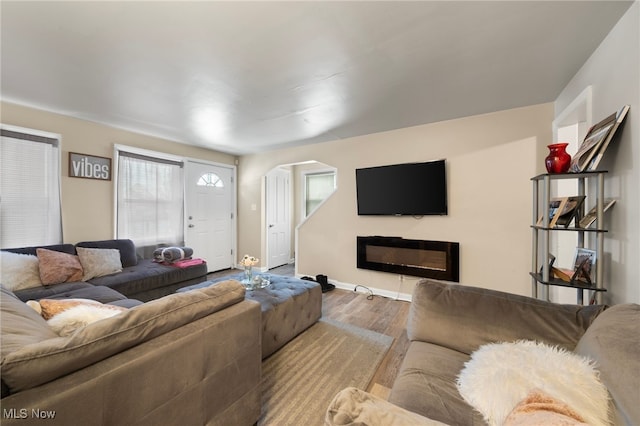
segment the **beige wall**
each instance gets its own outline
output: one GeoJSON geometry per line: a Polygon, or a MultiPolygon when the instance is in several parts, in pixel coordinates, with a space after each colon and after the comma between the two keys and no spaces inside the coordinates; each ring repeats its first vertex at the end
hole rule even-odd
{"type": "Polygon", "coordinates": [[[609,231],[605,236],[605,258],[597,260],[604,262],[605,285],[608,289],[603,298],[604,303],[613,304],[629,302],[640,303],[640,119],[640,36],[640,2],[635,2],[566,87],[555,102],[556,113],[560,113],[588,86],[592,86],[593,98],[593,120],[597,122],[628,103],[631,107],[620,136],[606,151],[599,169],[610,171],[605,180],[605,197],[617,199],[616,204],[605,216],[605,226],[609,231]]]}
{"type": "Polygon", "coordinates": [[[114,143],[227,164],[233,164],[235,160],[233,156],[122,130],[87,121],[3,102],[1,106],[0,121],[4,124],[17,126],[54,133],[61,135],[61,190],[63,217],[63,234],[64,242],[73,243],[85,240],[109,239],[114,237],[113,217],[114,213],[113,187],[114,181],[101,181],[68,177],[68,152],[74,152],[112,158],[114,143]]]}
{"type": "Polygon", "coordinates": [[[531,177],[544,171],[543,159],[551,139],[551,123],[553,119],[553,103],[533,106],[331,142],[304,146],[241,157],[238,169],[239,252],[264,256],[264,222],[261,214],[263,198],[262,177],[276,165],[315,160],[337,168],[337,190],[310,219],[303,223],[298,232],[297,272],[302,275],[326,274],[333,281],[347,285],[362,284],[392,295],[411,293],[415,278],[406,276],[402,282],[397,275],[356,269],[356,235],[383,235],[459,242],[461,247],[461,282],[521,294],[530,294],[531,284],[527,272],[530,268],[531,236],[531,177]],[[449,215],[418,218],[408,217],[358,217],[356,210],[355,168],[406,162],[433,160],[447,158],[449,215]]]}

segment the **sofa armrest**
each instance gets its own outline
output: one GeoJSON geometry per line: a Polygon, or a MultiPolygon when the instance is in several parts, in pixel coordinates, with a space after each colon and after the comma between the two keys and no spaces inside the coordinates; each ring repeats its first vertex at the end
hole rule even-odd
{"type": "Polygon", "coordinates": [[[362,425],[373,426],[404,426],[408,425],[423,426],[444,426],[445,424],[420,415],[397,406],[385,400],[353,387],[348,387],[339,392],[334,398],[328,407],[325,418],[325,425],[330,426],[362,425]]]}
{"type": "Polygon", "coordinates": [[[407,327],[409,340],[418,340],[443,346],[463,353],[470,354],[483,344],[502,341],[527,340],[535,340],[573,350],[580,338],[598,314],[607,307],[600,306],[563,305],[518,295],[487,289],[466,286],[445,282],[425,279],[418,282],[414,290],[407,327]]]}

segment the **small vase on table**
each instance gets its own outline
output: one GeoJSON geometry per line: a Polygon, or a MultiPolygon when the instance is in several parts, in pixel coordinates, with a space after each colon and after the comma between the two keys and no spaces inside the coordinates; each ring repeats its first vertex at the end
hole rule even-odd
{"type": "Polygon", "coordinates": [[[247,265],[245,266],[244,267],[244,278],[243,283],[248,284],[252,284],[253,280],[252,266],[251,265],[247,265]]]}

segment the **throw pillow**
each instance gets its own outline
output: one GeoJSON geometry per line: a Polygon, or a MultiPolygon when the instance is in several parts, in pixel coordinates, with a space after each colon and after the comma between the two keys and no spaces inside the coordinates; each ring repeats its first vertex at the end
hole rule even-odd
{"type": "Polygon", "coordinates": [[[564,403],[577,413],[590,425],[609,425],[608,410],[609,398],[607,389],[599,380],[599,375],[592,361],[557,347],[534,341],[519,341],[510,343],[498,343],[483,345],[473,353],[458,377],[457,386],[463,399],[481,413],[488,425],[502,425],[511,411],[533,391],[537,390],[554,399],[564,403]]]}
{"type": "Polygon", "coordinates": [[[119,306],[103,304],[94,300],[86,299],[42,299],[39,301],[29,301],[25,303],[32,308],[44,318],[49,326],[54,332],[63,337],[72,334],[78,329],[98,320],[111,317],[128,309],[119,306]]]}
{"type": "Polygon", "coordinates": [[[82,304],[70,308],[54,316],[46,322],[54,332],[63,337],[69,336],[78,330],[94,322],[115,316],[127,309],[111,305],[95,304],[82,304]]]}
{"type": "Polygon", "coordinates": [[[37,287],[43,285],[40,278],[38,258],[32,255],[19,254],[6,251],[0,251],[0,282],[9,290],[14,291],[26,288],[37,287]]]}
{"type": "Polygon", "coordinates": [[[84,272],[82,280],[87,281],[93,278],[107,275],[123,271],[122,270],[122,266],[119,249],[103,249],[76,247],[77,253],[84,272]]]}
{"type": "Polygon", "coordinates": [[[69,254],[41,248],[36,249],[39,265],[39,272],[41,280],[44,285],[51,285],[66,282],[82,281],[83,271],[80,262],[77,256],[69,254]]]}

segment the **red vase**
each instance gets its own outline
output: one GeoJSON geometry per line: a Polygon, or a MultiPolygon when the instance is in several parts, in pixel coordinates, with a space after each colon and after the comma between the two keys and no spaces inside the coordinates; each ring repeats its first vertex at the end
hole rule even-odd
{"type": "Polygon", "coordinates": [[[570,166],[571,160],[571,156],[566,152],[566,148],[568,145],[568,143],[556,143],[554,144],[548,145],[549,153],[545,159],[545,163],[548,173],[564,173],[568,171],[570,166]]]}

